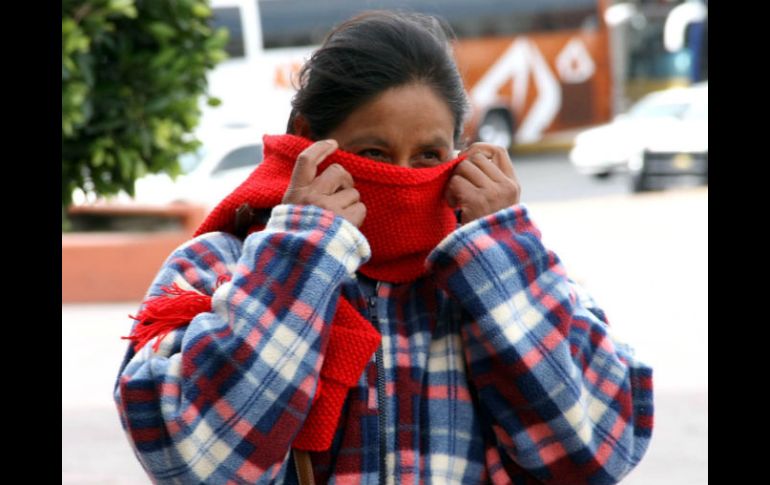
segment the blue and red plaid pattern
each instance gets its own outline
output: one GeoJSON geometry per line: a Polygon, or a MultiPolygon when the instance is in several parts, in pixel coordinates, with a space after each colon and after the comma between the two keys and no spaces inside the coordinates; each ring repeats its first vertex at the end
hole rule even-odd
{"type": "Polygon", "coordinates": [[[381,360],[373,355],[357,386],[350,390],[330,451],[310,453],[318,483],[379,483],[383,476],[388,482],[605,484],[618,482],[640,461],[648,446],[652,428],[652,369],[633,359],[629,348],[611,338],[604,314],[566,274],[556,255],[544,247],[524,205],[514,206],[461,227],[446,238],[428,258],[428,275],[410,284],[370,283],[354,273],[369,256],[369,246],[355,226],[315,206],[276,206],[265,230],[251,235],[243,242],[227,233],[207,233],[181,246],[167,259],[147,294],[152,296],[171,283],[212,295],[212,312],[200,314],[190,324],[169,334],[155,353],[149,344],[136,353],[129,347],[114,390],[123,427],[142,465],[156,483],[297,483],[290,447],[311,406],[339,294],[343,294],[382,333],[381,360]],[[216,289],[217,278],[232,274],[232,280],[216,289]]]}

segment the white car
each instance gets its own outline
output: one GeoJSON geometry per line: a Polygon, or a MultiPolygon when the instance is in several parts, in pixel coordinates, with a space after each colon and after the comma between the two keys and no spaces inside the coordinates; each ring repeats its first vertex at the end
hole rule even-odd
{"type": "Polygon", "coordinates": [[[174,180],[167,174],[150,174],[136,181],[134,203],[145,205],[164,205],[172,203],[193,203],[212,208],[244,181],[263,159],[261,136],[255,130],[248,128],[230,128],[199,134],[202,145],[198,152],[183,156],[180,160],[183,173],[174,180]]]}
{"type": "Polygon", "coordinates": [[[691,177],[707,183],[708,169],[708,82],[684,88],[676,88],[650,93],[635,104],[627,114],[620,115],[611,123],[584,131],[576,137],[574,147],[570,153],[570,161],[578,172],[603,178],[614,172],[630,171],[633,190],[638,191],[663,186],[668,179],[691,177]]]}

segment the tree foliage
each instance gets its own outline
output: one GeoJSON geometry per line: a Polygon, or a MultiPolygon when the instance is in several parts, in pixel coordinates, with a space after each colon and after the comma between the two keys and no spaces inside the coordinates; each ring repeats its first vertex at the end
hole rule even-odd
{"type": "MultiPolygon", "coordinates": [[[[132,195],[135,180],[147,173],[167,172],[175,177],[179,172],[178,157],[197,148],[199,142],[190,135],[200,117],[199,98],[206,93],[206,72],[226,57],[224,49],[228,35],[224,29],[214,32],[208,23],[211,13],[207,0],[62,0],[62,210],[70,204],[73,190],[77,188],[103,195],[117,194],[121,189],[132,195]]],[[[208,97],[210,105],[218,101],[208,97]]]]}

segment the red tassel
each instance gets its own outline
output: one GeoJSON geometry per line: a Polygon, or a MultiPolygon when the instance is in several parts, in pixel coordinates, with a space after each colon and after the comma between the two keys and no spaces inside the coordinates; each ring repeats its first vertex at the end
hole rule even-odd
{"type": "MultiPolygon", "coordinates": [[[[159,337],[153,345],[153,350],[157,352],[160,344],[167,334],[176,329],[188,324],[199,313],[211,311],[211,297],[200,293],[194,290],[184,290],[174,283],[170,286],[161,287],[165,295],[160,295],[147,300],[143,309],[137,316],[128,315],[133,319],[138,321],[130,336],[120,338],[134,341],[134,351],[138,352],[143,346],[157,336],[159,337]]],[[[221,275],[217,281],[217,287],[229,280],[229,276],[221,275]]]]}

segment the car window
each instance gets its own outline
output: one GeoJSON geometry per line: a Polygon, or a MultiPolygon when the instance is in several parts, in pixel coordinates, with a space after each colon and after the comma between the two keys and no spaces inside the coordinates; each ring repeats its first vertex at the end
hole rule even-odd
{"type": "Polygon", "coordinates": [[[181,155],[178,161],[181,169],[181,173],[186,174],[191,173],[194,169],[200,165],[206,154],[205,150],[201,148],[195,152],[188,153],[181,155]]]}
{"type": "Polygon", "coordinates": [[[257,144],[239,147],[229,152],[223,158],[217,165],[211,174],[217,174],[225,171],[243,167],[256,166],[262,161],[262,146],[257,144]]]}

